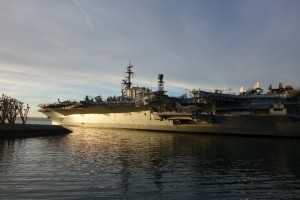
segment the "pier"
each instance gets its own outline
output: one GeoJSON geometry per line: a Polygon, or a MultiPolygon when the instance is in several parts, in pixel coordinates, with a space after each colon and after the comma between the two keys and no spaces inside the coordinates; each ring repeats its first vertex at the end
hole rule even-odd
{"type": "Polygon", "coordinates": [[[1,124],[0,127],[0,140],[3,139],[15,138],[34,137],[47,136],[62,135],[71,133],[72,131],[63,127],[64,126],[54,125],[47,125],[27,124],[26,125],[20,124],[1,124]]]}

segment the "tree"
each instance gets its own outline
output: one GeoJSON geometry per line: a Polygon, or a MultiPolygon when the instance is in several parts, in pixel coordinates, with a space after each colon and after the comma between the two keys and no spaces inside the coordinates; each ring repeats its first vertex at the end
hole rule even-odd
{"type": "Polygon", "coordinates": [[[30,108],[28,104],[27,103],[27,107],[24,107],[24,103],[23,102],[19,102],[18,112],[19,112],[20,117],[22,121],[22,124],[25,124],[27,120],[27,115],[29,111],[29,107],[30,108]]]}
{"type": "Polygon", "coordinates": [[[17,116],[18,114],[18,100],[9,97],[8,100],[8,106],[7,119],[9,124],[14,124],[17,116]]]}
{"type": "Polygon", "coordinates": [[[0,123],[3,124],[4,124],[7,117],[8,109],[8,100],[10,98],[5,95],[3,93],[2,96],[0,100],[0,123]]]}
{"type": "Polygon", "coordinates": [[[17,100],[17,99],[9,97],[3,94],[2,93],[2,97],[0,99],[0,124],[5,124],[6,122],[6,121],[10,124],[14,124],[17,116],[20,115],[20,117],[22,121],[23,124],[25,124],[27,120],[27,115],[29,111],[29,106],[27,103],[27,107],[24,107],[24,103],[17,100]]]}

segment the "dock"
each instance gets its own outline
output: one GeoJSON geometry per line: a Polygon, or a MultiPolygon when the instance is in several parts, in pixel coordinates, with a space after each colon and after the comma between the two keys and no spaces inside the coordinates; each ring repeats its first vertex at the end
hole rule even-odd
{"type": "Polygon", "coordinates": [[[49,136],[60,135],[68,134],[72,132],[72,131],[62,126],[56,125],[49,125],[29,124],[24,124],[26,125],[20,124],[0,124],[0,139],[18,138],[31,137],[49,136]]]}

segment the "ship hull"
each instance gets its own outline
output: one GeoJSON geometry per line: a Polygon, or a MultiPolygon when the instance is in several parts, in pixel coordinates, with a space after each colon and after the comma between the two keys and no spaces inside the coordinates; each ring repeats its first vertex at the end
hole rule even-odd
{"type": "Polygon", "coordinates": [[[272,116],[268,115],[250,116],[225,116],[223,115],[215,116],[214,122],[204,121],[181,123],[176,123],[172,120],[164,119],[166,120],[160,119],[148,110],[139,109],[133,112],[129,112],[117,113],[119,112],[95,113],[90,114],[83,112],[77,112],[74,114],[69,113],[66,116],[65,113],[52,110],[47,112],[42,112],[51,119],[53,124],[67,126],[80,126],[84,127],[107,128],[132,129],[145,130],[165,131],[184,132],[196,133],[217,134],[255,135],[260,136],[269,136],[292,137],[300,137],[300,118],[289,116],[272,116]]]}

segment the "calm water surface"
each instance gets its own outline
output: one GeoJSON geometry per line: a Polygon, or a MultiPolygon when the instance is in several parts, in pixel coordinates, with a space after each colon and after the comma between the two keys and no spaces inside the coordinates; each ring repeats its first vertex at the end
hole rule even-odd
{"type": "Polygon", "coordinates": [[[83,128],[73,128],[74,133],[63,136],[30,138],[10,140],[0,140],[0,199],[216,199],[257,199],[300,198],[300,140],[271,138],[239,137],[181,134],[139,131],[83,128]]]}

